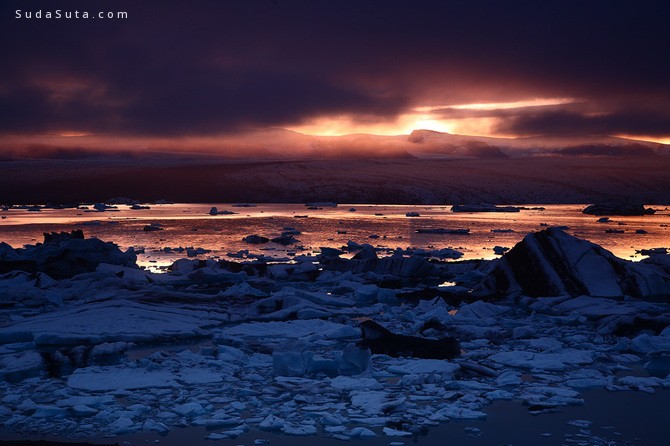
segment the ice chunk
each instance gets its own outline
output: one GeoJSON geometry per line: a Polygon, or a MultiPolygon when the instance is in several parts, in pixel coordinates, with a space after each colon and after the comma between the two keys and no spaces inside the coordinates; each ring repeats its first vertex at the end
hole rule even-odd
{"type": "Polygon", "coordinates": [[[118,435],[130,433],[140,429],[134,426],[134,422],[129,418],[125,416],[121,416],[110,424],[108,428],[113,434],[118,435]]]}
{"type": "Polygon", "coordinates": [[[578,365],[591,364],[593,361],[593,352],[583,350],[569,349],[565,349],[555,353],[536,353],[525,351],[517,351],[501,352],[491,355],[489,359],[498,363],[510,366],[530,369],[553,370],[564,370],[573,365],[578,365]]]}
{"type": "MultiPolygon", "coordinates": [[[[281,336],[283,338],[302,338],[314,334],[318,334],[327,338],[333,335],[337,336],[346,325],[317,319],[318,320],[303,320],[243,323],[235,326],[223,328],[220,333],[226,335],[265,338],[269,338],[281,336]]],[[[350,329],[346,329],[351,333],[350,329]]]]}
{"type": "Polygon", "coordinates": [[[207,333],[203,327],[220,322],[213,313],[175,307],[151,305],[119,299],[95,303],[91,303],[49,313],[39,315],[0,329],[0,336],[10,336],[25,333],[31,333],[37,344],[93,344],[120,341],[150,341],[165,338],[193,337],[207,333]]]}
{"type": "Polygon", "coordinates": [[[317,429],[315,425],[309,423],[301,424],[297,424],[285,422],[282,428],[282,432],[289,435],[303,436],[308,435],[313,435],[317,433],[317,429]]]}
{"type": "Polygon", "coordinates": [[[450,419],[484,419],[488,416],[483,412],[463,407],[457,404],[447,403],[428,418],[431,420],[436,421],[447,421],[450,419]]]}
{"type": "Polygon", "coordinates": [[[483,296],[522,294],[535,297],[568,295],[575,296],[585,295],[604,297],[643,296],[667,294],[670,290],[670,280],[662,274],[656,265],[634,263],[615,257],[612,253],[597,245],[565,233],[562,229],[556,227],[526,235],[522,241],[504,255],[485,279],[473,289],[473,296],[483,296]]]}
{"type": "Polygon", "coordinates": [[[155,421],[150,419],[147,419],[142,426],[142,430],[147,431],[152,431],[157,432],[162,435],[164,435],[168,433],[170,429],[164,423],[155,421]]]}
{"type": "Polygon", "coordinates": [[[112,395],[108,395],[92,396],[87,395],[85,396],[74,396],[63,399],[58,401],[58,405],[66,407],[69,406],[73,407],[78,405],[85,406],[98,409],[106,405],[111,405],[115,403],[115,399],[112,395]]]}
{"type": "Polygon", "coordinates": [[[274,351],[272,356],[273,360],[273,371],[275,375],[288,376],[304,376],[310,368],[311,362],[315,352],[308,350],[309,346],[304,340],[293,340],[288,341],[281,345],[274,351]]]}
{"type": "Polygon", "coordinates": [[[618,378],[618,382],[623,385],[640,388],[644,388],[657,387],[663,385],[663,379],[657,377],[649,376],[651,377],[629,376],[618,378]]]}
{"type": "Polygon", "coordinates": [[[34,351],[26,351],[14,354],[8,354],[0,356],[0,378],[7,380],[14,381],[22,380],[27,378],[41,376],[45,374],[45,365],[40,354],[34,351]]]}
{"type": "Polygon", "coordinates": [[[152,371],[140,368],[115,367],[111,368],[104,368],[96,366],[76,370],[68,379],[67,383],[69,387],[83,390],[94,391],[102,391],[125,390],[154,388],[177,387],[176,377],[172,372],[165,370],[154,370],[152,371]]]}
{"type": "Polygon", "coordinates": [[[178,381],[187,384],[209,384],[221,382],[227,377],[222,370],[212,370],[200,367],[189,366],[181,369],[178,373],[178,381]]]}
{"type": "Polygon", "coordinates": [[[217,358],[226,362],[246,362],[249,360],[249,356],[239,349],[234,347],[228,346],[218,346],[217,351],[218,351],[217,358]]]}
{"type": "Polygon", "coordinates": [[[268,294],[255,288],[246,282],[242,282],[237,284],[230,287],[220,294],[223,297],[242,296],[266,297],[268,294]]]}
{"type": "Polygon", "coordinates": [[[376,436],[376,434],[371,430],[367,428],[361,427],[354,427],[349,432],[348,430],[347,435],[353,438],[371,438],[376,436]]]}
{"type": "Polygon", "coordinates": [[[387,427],[384,427],[383,430],[384,434],[388,436],[399,436],[401,437],[410,436],[414,435],[411,432],[399,430],[387,427]]]}
{"type": "Polygon", "coordinates": [[[393,396],[384,391],[361,391],[357,392],[352,392],[351,401],[352,405],[362,410],[368,416],[386,414],[392,412],[400,406],[405,403],[406,398],[403,396],[393,396]]]}
{"type": "Polygon", "coordinates": [[[79,417],[87,417],[92,416],[98,413],[100,411],[98,410],[85,405],[76,405],[72,407],[72,410],[75,415],[79,417]]]}
{"type": "Polygon", "coordinates": [[[510,311],[510,307],[502,306],[486,302],[479,300],[481,301],[476,301],[470,304],[463,304],[459,309],[455,317],[460,318],[472,318],[476,319],[494,317],[504,313],[510,311]]]}
{"type": "Polygon", "coordinates": [[[341,355],[336,355],[336,360],[338,373],[345,375],[354,375],[362,373],[370,369],[371,354],[370,350],[361,348],[352,343],[351,343],[346,346],[341,355]]]}
{"type": "Polygon", "coordinates": [[[593,426],[593,421],[588,420],[577,419],[566,422],[565,423],[571,426],[576,427],[583,429],[588,429],[592,424],[593,426]]]}
{"type": "Polygon", "coordinates": [[[666,336],[654,336],[647,334],[640,334],[631,341],[631,345],[630,347],[632,351],[640,353],[650,353],[658,351],[670,351],[670,338],[666,336]]]}
{"type": "Polygon", "coordinates": [[[281,430],[285,423],[283,419],[271,414],[270,413],[264,420],[259,423],[258,428],[265,430],[281,430]]]}
{"type": "Polygon", "coordinates": [[[192,417],[206,413],[206,412],[202,405],[196,402],[189,402],[175,406],[173,410],[180,415],[188,417],[192,417]]]}
{"type": "Polygon", "coordinates": [[[432,359],[409,359],[405,360],[396,360],[388,368],[389,372],[401,375],[423,373],[437,373],[444,374],[447,378],[445,379],[452,379],[455,372],[460,369],[459,365],[446,360],[432,359]]]}
{"type": "Polygon", "coordinates": [[[360,287],[355,290],[355,298],[357,302],[362,303],[371,303],[376,301],[377,296],[378,292],[378,288],[375,284],[365,285],[360,287]]]}
{"type": "Polygon", "coordinates": [[[65,411],[61,408],[57,406],[47,405],[38,405],[35,410],[32,416],[34,418],[63,418],[65,415],[65,411]]]}
{"type": "Polygon", "coordinates": [[[332,379],[330,384],[334,389],[347,391],[356,390],[381,390],[383,386],[380,382],[373,378],[355,378],[344,376],[339,376],[332,379]]]}
{"type": "Polygon", "coordinates": [[[515,372],[510,370],[506,370],[497,377],[495,381],[499,386],[513,386],[521,383],[520,375],[515,372]]]}
{"type": "Polygon", "coordinates": [[[325,426],[342,426],[343,423],[347,421],[345,418],[334,415],[336,414],[327,413],[322,416],[321,420],[321,424],[325,426]]]}

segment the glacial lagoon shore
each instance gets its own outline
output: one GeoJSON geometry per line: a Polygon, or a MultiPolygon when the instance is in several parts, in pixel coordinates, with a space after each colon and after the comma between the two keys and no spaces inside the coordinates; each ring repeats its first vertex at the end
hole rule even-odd
{"type": "MultiPolygon", "coordinates": [[[[381,211],[353,205],[341,210],[315,209],[257,218],[279,231],[236,226],[253,218],[239,216],[270,209],[230,206],[238,214],[210,215],[207,211],[181,219],[166,216],[127,218],[122,213],[150,212],[146,209],[82,215],[80,220],[60,221],[56,227],[98,231],[106,227],[124,234],[160,218],[161,229],[134,233],[155,237],[158,244],[187,244],[178,234],[207,232],[206,226],[215,224],[217,233],[234,230],[239,240],[258,231],[258,237],[281,236],[282,231],[303,242],[247,244],[244,251],[225,245],[225,237],[217,239],[218,249],[169,250],[171,268],[138,268],[138,254],[149,264],[152,245],[138,253],[126,239],[89,238],[79,231],[48,235],[44,242],[22,248],[2,247],[0,286],[3,298],[0,357],[3,440],[27,439],[176,444],[221,441],[232,444],[295,443],[298,434],[306,444],[365,440],[366,444],[410,443],[437,444],[447,438],[463,444],[656,444],[668,434],[661,417],[667,405],[670,277],[667,254],[655,249],[633,263],[573,234],[562,218],[583,219],[585,227],[610,239],[625,235],[643,240],[644,234],[625,231],[643,229],[660,243],[666,240],[665,214],[597,222],[594,217],[529,208],[516,213],[459,216],[458,225],[438,208],[412,210],[391,208],[381,211]],[[452,359],[432,358],[411,349],[394,356],[365,349],[359,323],[370,318],[392,332],[415,340],[453,337],[459,341],[462,354],[452,359]],[[473,252],[486,235],[490,258],[463,260],[459,252],[473,252]],[[497,256],[491,249],[498,236],[518,238],[497,256]],[[343,218],[365,212],[378,225],[373,238],[366,218],[343,218]],[[418,246],[388,247],[399,240],[415,242],[418,246]],[[470,234],[434,230],[470,228],[470,234]],[[623,233],[604,233],[609,228],[625,228],[623,233]],[[417,228],[428,228],[434,231],[419,235],[417,228]],[[414,238],[396,238],[410,230],[414,238]],[[472,237],[471,247],[459,242],[472,237]]],[[[32,232],[47,222],[23,223],[32,232]]]]}

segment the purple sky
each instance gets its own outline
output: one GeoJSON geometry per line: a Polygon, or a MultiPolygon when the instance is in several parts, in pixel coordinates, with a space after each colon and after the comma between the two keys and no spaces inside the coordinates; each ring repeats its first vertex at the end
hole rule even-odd
{"type": "Polygon", "coordinates": [[[89,135],[82,145],[93,141],[137,148],[152,140],[171,138],[180,144],[258,129],[278,127],[319,134],[337,134],[359,132],[402,134],[418,127],[461,133],[506,136],[611,134],[670,142],[670,38],[667,31],[668,6],[663,1],[609,2],[583,1],[279,1],[33,1],[5,0],[0,7],[0,146],[33,142],[65,135],[70,142],[79,135],[89,135]],[[99,11],[127,11],[128,19],[27,19],[26,13],[57,11],[65,12],[77,10],[96,17],[99,11]]]}

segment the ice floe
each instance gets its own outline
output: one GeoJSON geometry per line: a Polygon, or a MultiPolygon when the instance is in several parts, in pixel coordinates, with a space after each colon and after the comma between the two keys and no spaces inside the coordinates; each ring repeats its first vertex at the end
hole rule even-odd
{"type": "MultiPolygon", "coordinates": [[[[19,250],[0,243],[0,298],[3,308],[0,330],[0,422],[10,431],[72,438],[150,432],[165,434],[180,426],[205,426],[209,440],[224,440],[261,430],[293,435],[322,435],[343,440],[388,437],[386,441],[413,436],[445,420],[486,419],[488,405],[497,400],[518,400],[533,414],[583,402],[584,389],[654,393],[670,386],[670,309],[667,301],[670,265],[666,254],[660,252],[638,265],[619,259],[599,247],[554,229],[532,234],[496,261],[447,262],[443,259],[458,257],[456,250],[397,249],[380,258],[378,247],[349,243],[341,249],[322,247],[320,253],[296,255],[294,260],[268,260],[249,252],[229,260],[180,259],[163,275],[137,268],[132,252],[124,253],[113,245],[72,234],[51,234],[43,244],[19,250]],[[47,260],[52,254],[62,260],[47,260]]],[[[571,427],[589,430],[588,420],[571,420],[571,427]]],[[[484,435],[474,427],[466,435],[484,435]]],[[[284,228],[288,238],[298,230],[284,228]]]]}

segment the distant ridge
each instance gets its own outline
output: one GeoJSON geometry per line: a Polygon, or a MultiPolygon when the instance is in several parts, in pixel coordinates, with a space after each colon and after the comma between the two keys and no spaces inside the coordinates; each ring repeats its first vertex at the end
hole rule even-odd
{"type": "Polygon", "coordinates": [[[69,159],[117,156],[138,157],[164,152],[194,156],[198,154],[216,155],[225,158],[266,160],[297,159],[435,159],[553,157],[650,157],[670,155],[670,145],[606,135],[568,135],[509,138],[474,136],[453,134],[424,129],[413,130],[409,135],[381,135],[360,133],[337,136],[322,136],[305,134],[282,128],[269,128],[242,134],[226,135],[215,138],[205,145],[167,146],[156,144],[137,150],[118,148],[111,150],[96,146],[88,147],[82,144],[75,147],[53,144],[0,147],[1,161],[16,159],[69,159]]]}

